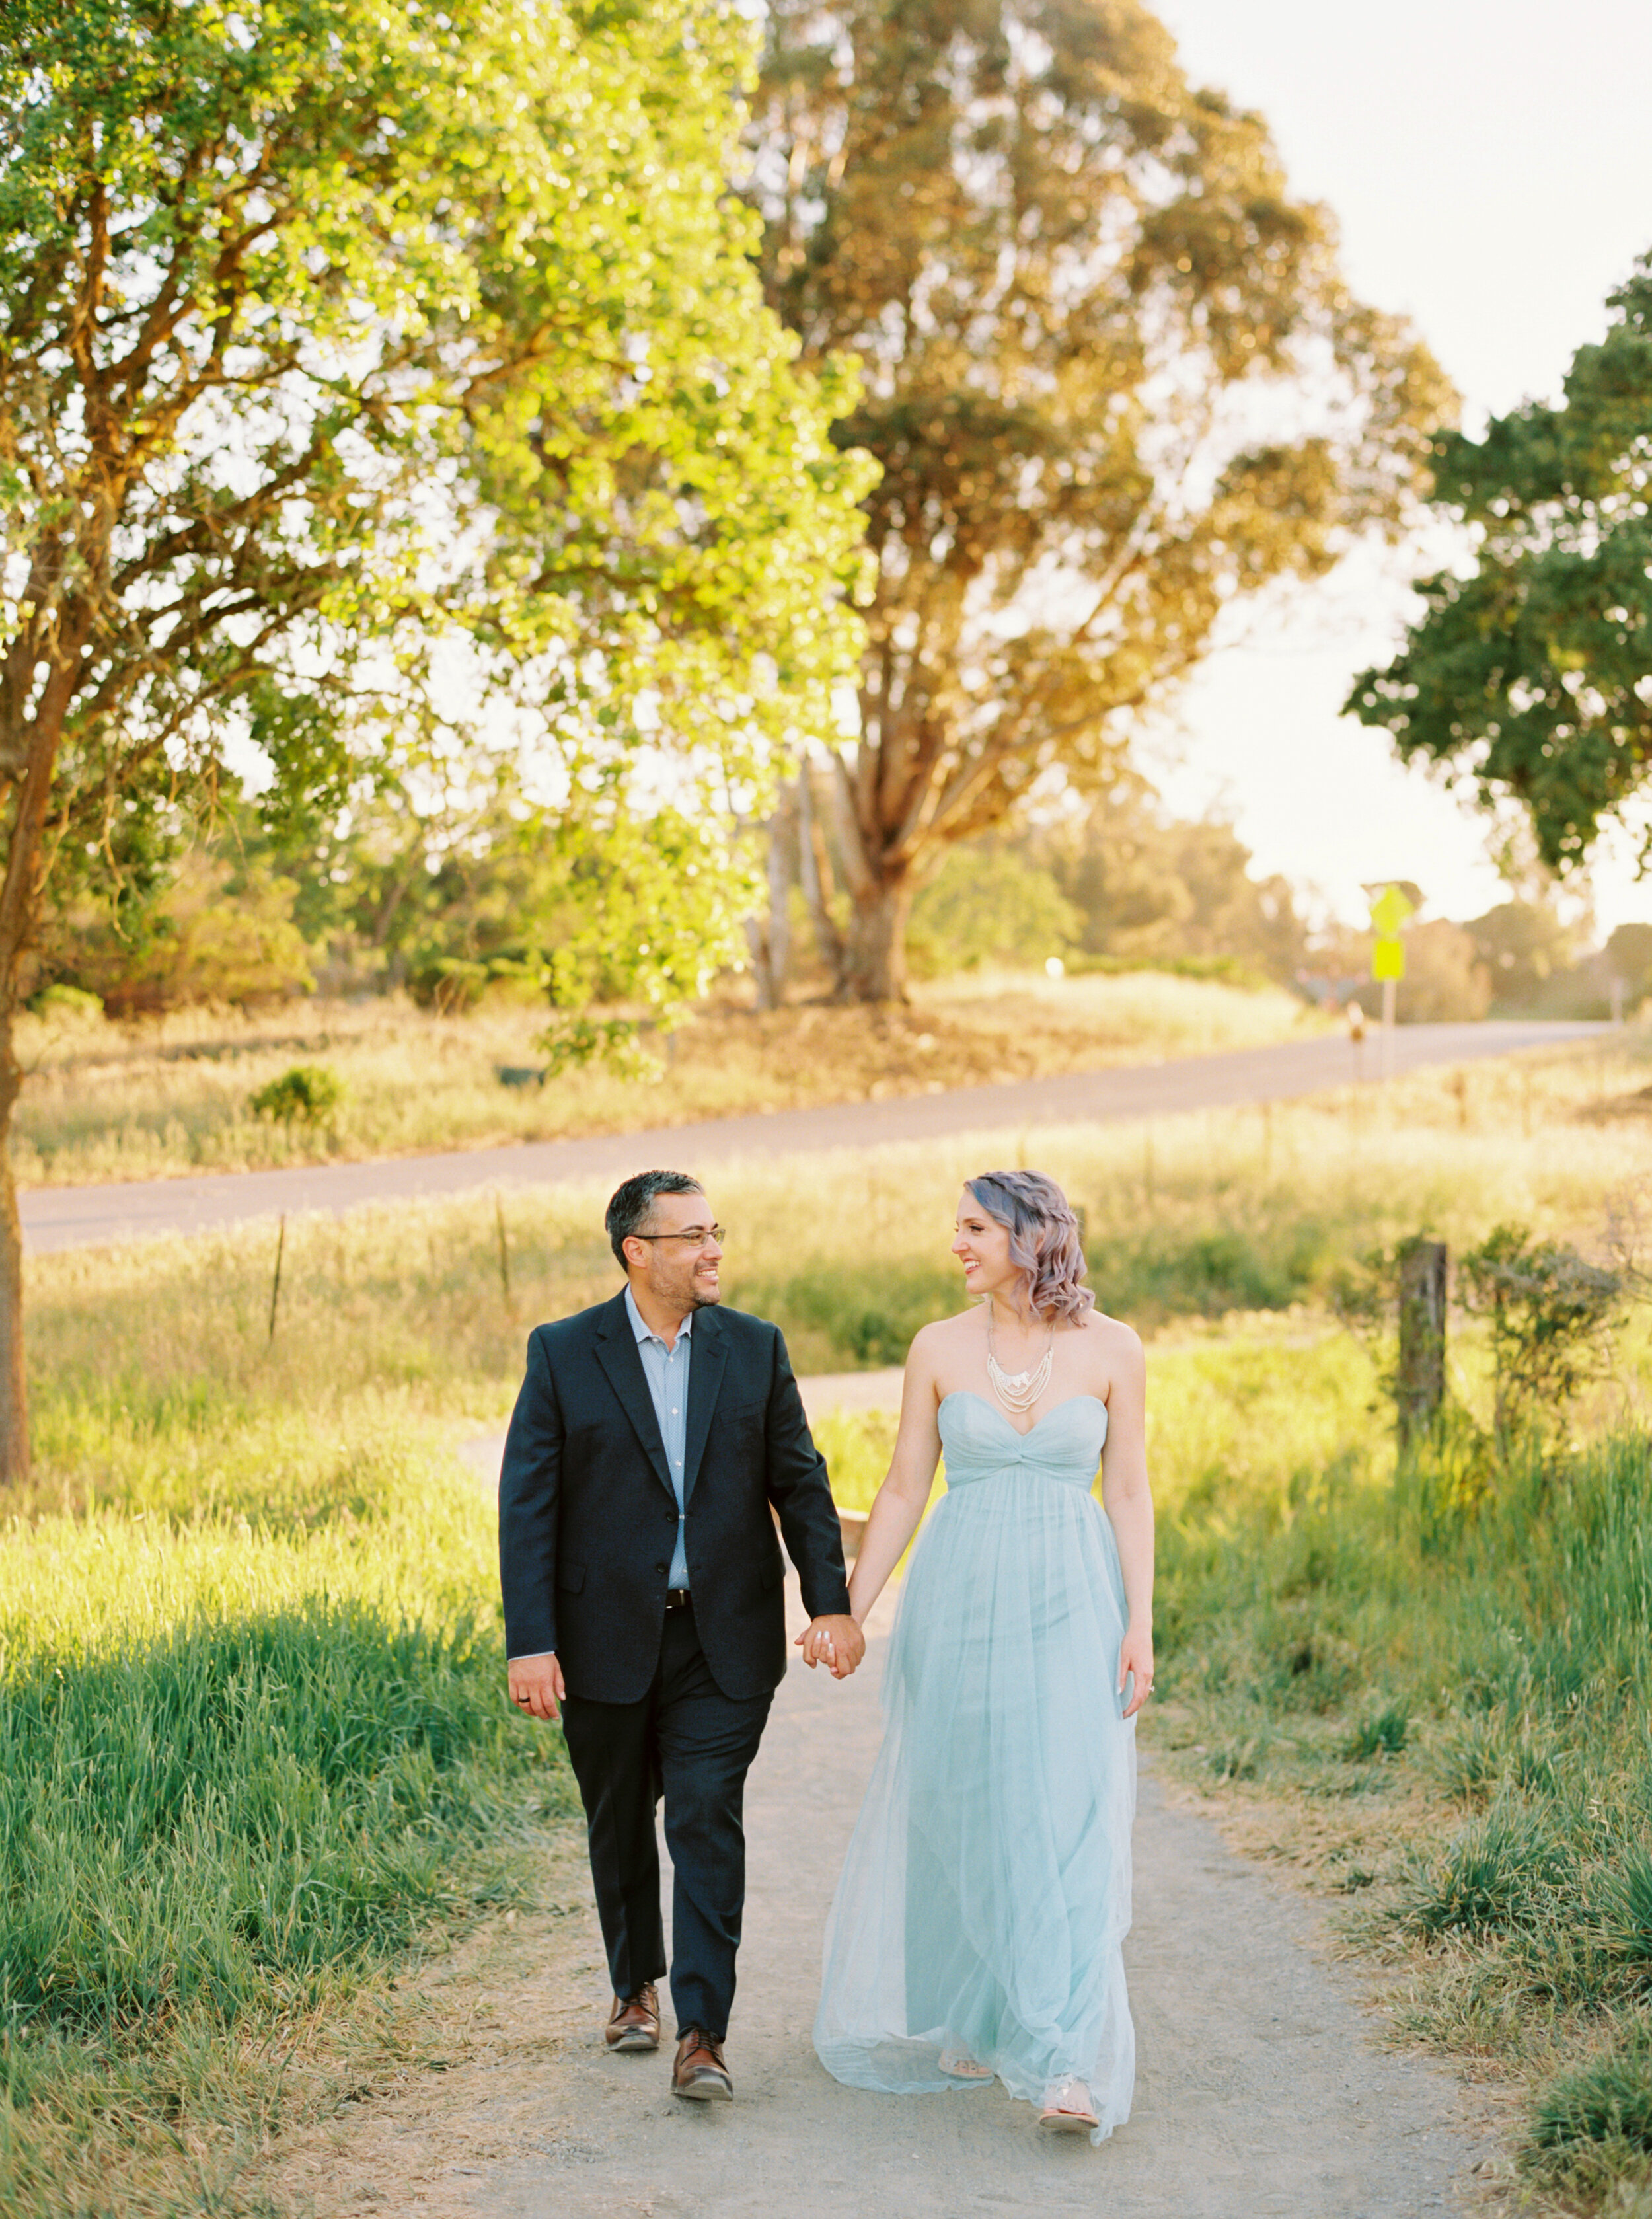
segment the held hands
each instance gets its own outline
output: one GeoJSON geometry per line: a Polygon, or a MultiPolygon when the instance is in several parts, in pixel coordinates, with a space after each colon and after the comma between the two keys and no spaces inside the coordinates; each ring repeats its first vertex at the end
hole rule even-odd
{"type": "Polygon", "coordinates": [[[826,1615],[815,1618],[808,1627],[795,1638],[794,1644],[802,1648],[804,1660],[811,1669],[823,1663],[836,1680],[848,1677],[863,1660],[866,1645],[864,1635],[853,1617],[846,1615],[826,1615]]]}
{"type": "Polygon", "coordinates": [[[1125,1633],[1120,1651],[1118,1692],[1122,1696],[1127,1675],[1133,1680],[1131,1697],[1121,1715],[1127,1720],[1140,1709],[1152,1692],[1154,1664],[1152,1633],[1148,1630],[1130,1626],[1125,1633]]]}
{"type": "Polygon", "coordinates": [[[560,1717],[559,1706],[567,1694],[562,1667],[554,1652],[512,1659],[508,1666],[508,1684],[511,1700],[524,1714],[546,1722],[556,1722],[560,1717]]]}

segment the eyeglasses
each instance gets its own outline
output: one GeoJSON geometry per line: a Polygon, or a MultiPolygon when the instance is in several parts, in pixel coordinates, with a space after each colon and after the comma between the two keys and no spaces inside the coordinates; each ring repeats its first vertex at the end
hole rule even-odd
{"type": "Polygon", "coordinates": [[[726,1238],[725,1228],[720,1225],[715,1224],[708,1229],[701,1228],[648,1235],[638,1234],[627,1236],[648,1241],[677,1240],[686,1242],[702,1249],[711,1244],[723,1245],[726,1238]]]}

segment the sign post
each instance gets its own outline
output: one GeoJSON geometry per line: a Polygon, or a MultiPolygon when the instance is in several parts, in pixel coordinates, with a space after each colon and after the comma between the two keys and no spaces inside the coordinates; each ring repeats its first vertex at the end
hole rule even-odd
{"type": "Polygon", "coordinates": [[[1397,984],[1405,975],[1405,955],[1401,929],[1415,911],[1415,904],[1398,885],[1390,883],[1370,901],[1370,917],[1375,936],[1372,960],[1372,979],[1382,986],[1382,1077],[1386,1085],[1392,1076],[1397,984]]]}

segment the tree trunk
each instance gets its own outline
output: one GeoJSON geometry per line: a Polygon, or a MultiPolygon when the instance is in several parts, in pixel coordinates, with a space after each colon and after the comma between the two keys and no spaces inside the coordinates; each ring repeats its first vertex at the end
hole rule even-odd
{"type": "MultiPolygon", "coordinates": [[[[58,749],[78,678],[81,656],[91,628],[90,614],[83,606],[72,622],[63,622],[44,657],[48,671],[32,718],[0,730],[0,759],[23,757],[22,774],[16,783],[0,879],[0,1493],[21,1490],[30,1478],[31,1461],[25,1351],[22,1233],[9,1148],[11,1121],[23,1078],[16,1054],[15,1022],[20,1000],[23,960],[37,923],[41,889],[43,843],[58,749]]],[[[32,681],[34,668],[29,663],[22,674],[32,681]]]]}
{"type": "Polygon", "coordinates": [[[0,1495],[14,1495],[25,1488],[30,1477],[31,1462],[24,1333],[22,1232],[9,1146],[11,1117],[22,1078],[15,1054],[13,1019],[9,1007],[0,1005],[0,1495]]]}
{"type": "Polygon", "coordinates": [[[835,889],[830,856],[823,830],[814,806],[812,765],[806,756],[799,769],[797,788],[798,803],[799,879],[811,917],[819,957],[831,976],[834,993],[842,993],[844,980],[845,948],[831,909],[835,889]]]}
{"type": "Polygon", "coordinates": [[[873,878],[856,892],[846,949],[844,998],[862,1002],[904,1002],[907,999],[906,936],[914,891],[909,873],[873,878]]]}
{"type": "Polygon", "coordinates": [[[783,803],[769,821],[767,830],[767,870],[768,907],[766,917],[748,917],[745,929],[751,954],[759,1010],[769,1010],[781,1007],[790,969],[790,921],[788,911],[791,878],[785,840],[786,812],[783,803]]]}

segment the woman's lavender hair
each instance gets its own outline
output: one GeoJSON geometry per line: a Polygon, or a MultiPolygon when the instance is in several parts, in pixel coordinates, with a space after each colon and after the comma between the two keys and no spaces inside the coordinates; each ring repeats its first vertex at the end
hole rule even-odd
{"type": "Polygon", "coordinates": [[[967,1180],[967,1189],[984,1211],[1009,1232],[1009,1260],[1028,1276],[1028,1298],[1033,1311],[1044,1317],[1054,1315],[1070,1323],[1079,1323],[1094,1306],[1094,1295],[1080,1284],[1087,1271],[1078,1218],[1057,1184],[1041,1174],[1023,1171],[996,1171],[967,1180]]]}

